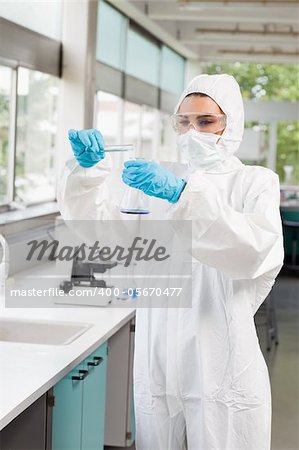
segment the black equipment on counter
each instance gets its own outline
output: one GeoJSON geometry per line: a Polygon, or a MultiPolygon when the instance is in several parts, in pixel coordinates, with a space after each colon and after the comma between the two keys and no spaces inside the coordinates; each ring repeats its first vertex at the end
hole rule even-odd
{"type": "Polygon", "coordinates": [[[105,263],[97,262],[88,262],[80,261],[77,256],[73,261],[71,277],[70,281],[67,280],[60,283],[60,288],[67,294],[74,286],[89,287],[93,287],[106,288],[107,286],[105,280],[101,280],[97,279],[94,275],[96,273],[104,273],[108,270],[116,266],[118,262],[109,262],[105,263]]]}

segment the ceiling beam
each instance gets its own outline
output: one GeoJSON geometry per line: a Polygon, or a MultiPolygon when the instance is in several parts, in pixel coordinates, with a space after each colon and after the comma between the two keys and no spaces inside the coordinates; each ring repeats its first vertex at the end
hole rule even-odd
{"type": "Polygon", "coordinates": [[[299,46],[299,42],[297,37],[287,35],[283,37],[279,36],[266,36],[255,34],[250,35],[248,34],[230,34],[218,32],[218,33],[213,32],[205,33],[185,31],[185,29],[180,28],[178,33],[180,41],[185,45],[188,45],[194,43],[206,43],[207,45],[212,44],[214,45],[218,43],[227,44],[233,42],[235,45],[244,44],[277,45],[277,46],[284,45],[299,46]]]}
{"type": "Polygon", "coordinates": [[[259,42],[244,42],[246,41],[241,42],[237,42],[232,40],[230,41],[218,40],[212,41],[198,40],[194,41],[193,39],[189,41],[184,41],[184,44],[189,45],[195,47],[199,45],[207,47],[211,49],[224,48],[224,47],[229,49],[232,48],[249,49],[247,48],[265,49],[270,50],[275,49],[279,49],[289,51],[294,51],[298,50],[298,47],[287,43],[273,44],[269,43],[267,44],[259,42]]]}
{"type": "Polygon", "coordinates": [[[199,9],[209,7],[209,8],[222,7],[245,10],[251,9],[262,8],[279,8],[286,7],[292,9],[298,8],[299,0],[222,0],[224,1],[214,0],[205,1],[199,0],[178,0],[178,6],[182,9],[199,9]]]}
{"type": "Polygon", "coordinates": [[[283,56],[275,55],[259,55],[237,54],[233,52],[229,54],[214,54],[198,55],[198,59],[202,64],[202,62],[207,63],[223,63],[221,62],[229,63],[233,63],[237,61],[246,63],[277,64],[296,64],[298,60],[298,57],[283,56]]]}
{"type": "Polygon", "coordinates": [[[298,23],[298,13],[292,9],[292,10],[283,7],[279,10],[269,8],[259,9],[258,14],[256,8],[244,14],[244,11],[239,11],[226,6],[219,7],[216,9],[212,9],[207,7],[196,11],[181,10],[178,5],[172,2],[165,2],[149,2],[147,8],[147,13],[150,18],[155,20],[176,21],[189,21],[233,23],[255,23],[290,24],[290,25],[298,23]]]}
{"type": "Polygon", "coordinates": [[[191,46],[197,53],[199,61],[219,62],[223,61],[230,62],[239,62],[282,63],[296,63],[298,60],[299,53],[297,49],[293,49],[284,51],[280,49],[265,49],[245,48],[241,49],[236,47],[228,48],[224,45],[223,47],[217,48],[210,47],[206,45],[195,46],[191,46]]]}
{"type": "Polygon", "coordinates": [[[299,56],[299,52],[297,51],[269,51],[261,50],[261,51],[254,49],[250,50],[234,49],[222,49],[220,48],[217,50],[218,54],[232,54],[247,55],[251,56],[253,55],[260,56],[258,55],[265,56],[281,56],[298,58],[299,56]]]}
{"type": "Polygon", "coordinates": [[[202,35],[209,36],[210,34],[236,37],[238,38],[244,36],[248,38],[257,36],[260,38],[270,38],[288,39],[292,39],[297,40],[299,35],[298,31],[292,30],[285,31],[277,30],[269,30],[265,29],[261,30],[247,29],[240,29],[239,27],[234,29],[225,29],[213,28],[215,29],[209,28],[199,27],[194,30],[194,33],[202,35]]]}
{"type": "MultiPolygon", "coordinates": [[[[282,1],[269,4],[258,4],[254,0],[250,2],[244,1],[232,4],[225,0],[221,2],[211,1],[201,2],[197,6],[196,10],[180,8],[177,0],[160,1],[156,0],[140,1],[133,1],[136,5],[135,9],[142,15],[159,25],[161,30],[171,36],[177,43],[190,50],[195,56],[189,58],[205,62],[235,62],[233,61],[260,63],[297,63],[299,54],[297,45],[298,27],[297,1],[291,4],[286,1],[282,1]],[[293,26],[294,34],[286,32],[280,27],[278,35],[275,32],[275,25],[287,25],[289,29],[293,26]],[[229,30],[241,24],[241,33],[229,30]],[[267,33],[261,32],[261,25],[268,25],[267,33]],[[192,31],[201,27],[207,28],[201,32],[196,33],[192,31]],[[207,29],[210,25],[212,30],[207,29]]],[[[121,0],[108,0],[117,7],[125,2],[121,0]]]]}

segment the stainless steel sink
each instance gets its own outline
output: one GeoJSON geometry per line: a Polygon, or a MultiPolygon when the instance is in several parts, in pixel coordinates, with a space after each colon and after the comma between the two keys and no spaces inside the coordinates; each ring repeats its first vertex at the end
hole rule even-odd
{"type": "Polygon", "coordinates": [[[69,344],[80,336],[93,326],[92,324],[80,323],[74,323],[55,321],[42,321],[20,320],[16,319],[2,318],[0,321],[0,341],[49,345],[64,345],[69,344]]]}

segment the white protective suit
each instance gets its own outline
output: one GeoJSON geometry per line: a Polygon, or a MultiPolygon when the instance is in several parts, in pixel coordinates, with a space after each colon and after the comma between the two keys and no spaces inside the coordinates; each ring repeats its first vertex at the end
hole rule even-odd
{"type": "MultiPolygon", "coordinates": [[[[254,321],[254,314],[271,289],[283,262],[283,244],[279,205],[280,197],[278,176],[270,170],[259,166],[245,166],[233,154],[238,148],[242,138],[244,122],[243,104],[239,88],[233,77],[226,75],[201,75],[193,79],[182,95],[176,110],[186,95],[193,92],[202,92],[214,99],[227,116],[227,126],[217,146],[226,159],[212,169],[198,170],[190,175],[186,186],[178,202],[170,207],[167,201],[152,199],[165,209],[165,218],[192,219],[193,239],[193,285],[192,308],[176,309],[137,309],[134,372],[134,391],[137,450],[270,450],[271,398],[268,371],[258,343],[254,321]]],[[[119,198],[111,188],[110,161],[106,158],[93,168],[83,169],[73,161],[69,162],[60,186],[59,201],[64,219],[119,218],[119,198]]],[[[120,179],[120,172],[113,179],[120,179]]]]}

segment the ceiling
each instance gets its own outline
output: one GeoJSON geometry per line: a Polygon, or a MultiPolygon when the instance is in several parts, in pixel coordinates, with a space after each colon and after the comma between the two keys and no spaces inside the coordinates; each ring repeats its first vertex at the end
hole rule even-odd
{"type": "Polygon", "coordinates": [[[160,1],[156,0],[141,1],[137,0],[129,0],[131,5],[138,9],[143,14],[195,55],[200,62],[231,62],[238,61],[242,62],[285,63],[298,63],[299,59],[299,0],[229,0],[221,1],[211,0],[207,1],[173,0],[160,1]]]}

